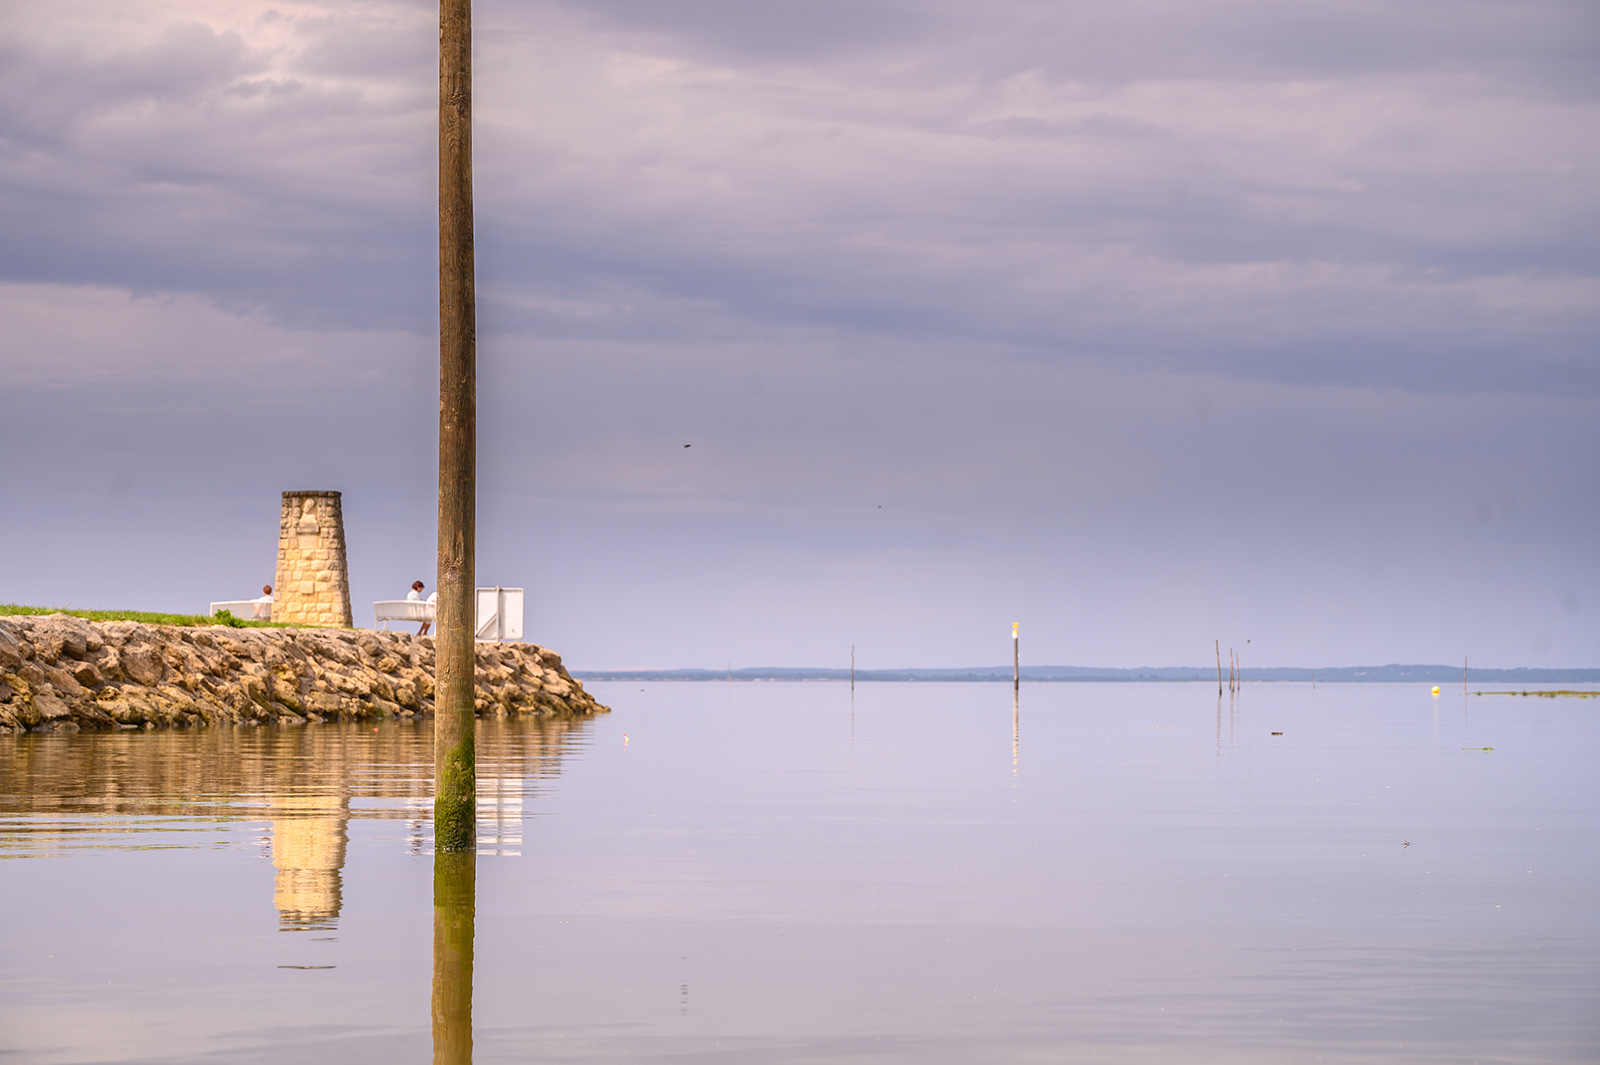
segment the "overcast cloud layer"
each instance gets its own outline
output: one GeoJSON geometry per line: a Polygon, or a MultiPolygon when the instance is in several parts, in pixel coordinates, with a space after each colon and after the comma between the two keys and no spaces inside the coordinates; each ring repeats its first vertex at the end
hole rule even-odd
{"type": "MultiPolygon", "coordinates": [[[[1031,661],[1120,666],[1206,662],[1214,639],[1250,648],[1247,665],[1460,660],[1489,665],[1600,665],[1600,10],[1588,3],[694,3],[478,3],[475,52],[481,388],[480,582],[528,587],[531,633],[580,667],[838,664],[934,666],[1001,662],[1019,620],[1031,661]]],[[[410,3],[105,2],[0,7],[0,600],[194,610],[270,581],[280,490],[343,489],[358,623],[417,576],[432,584],[436,430],[434,163],[436,8],[410,3]]]]}

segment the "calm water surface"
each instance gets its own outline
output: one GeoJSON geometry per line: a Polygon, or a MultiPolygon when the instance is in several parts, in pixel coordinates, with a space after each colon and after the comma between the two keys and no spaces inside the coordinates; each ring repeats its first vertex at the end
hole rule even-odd
{"type": "Polygon", "coordinates": [[[1600,1045],[1600,700],[1438,695],[1414,685],[1255,685],[1231,702],[1200,684],[1033,684],[1015,712],[1008,686],[973,684],[832,684],[592,684],[614,714],[574,725],[480,722],[480,850],[465,913],[476,921],[469,962],[436,969],[430,730],[426,723],[0,737],[0,1062],[421,1062],[433,1060],[432,996],[469,994],[476,1062],[1596,1062],[1600,1045]]]}

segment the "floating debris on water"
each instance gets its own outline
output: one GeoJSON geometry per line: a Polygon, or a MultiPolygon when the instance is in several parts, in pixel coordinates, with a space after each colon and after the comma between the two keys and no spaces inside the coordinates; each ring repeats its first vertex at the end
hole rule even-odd
{"type": "Polygon", "coordinates": [[[1600,690],[1565,690],[1525,691],[1475,691],[1474,695],[1493,695],[1532,696],[1552,698],[1559,697],[1593,698],[1600,697],[1600,690]]]}

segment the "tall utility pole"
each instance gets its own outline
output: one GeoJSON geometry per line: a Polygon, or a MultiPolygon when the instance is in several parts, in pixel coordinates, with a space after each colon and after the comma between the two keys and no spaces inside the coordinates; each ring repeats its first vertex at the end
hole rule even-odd
{"type": "Polygon", "coordinates": [[[475,852],[474,636],[475,470],[476,437],[473,200],[471,153],[471,0],[440,0],[439,154],[440,430],[435,723],[435,850],[475,852]]]}

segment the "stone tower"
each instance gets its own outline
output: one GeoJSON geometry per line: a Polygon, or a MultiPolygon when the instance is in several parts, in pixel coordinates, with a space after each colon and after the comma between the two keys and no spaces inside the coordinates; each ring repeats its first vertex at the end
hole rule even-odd
{"type": "Polygon", "coordinates": [[[272,621],[331,627],[353,627],[340,491],[301,491],[282,493],[280,537],[272,611],[272,621]]]}

